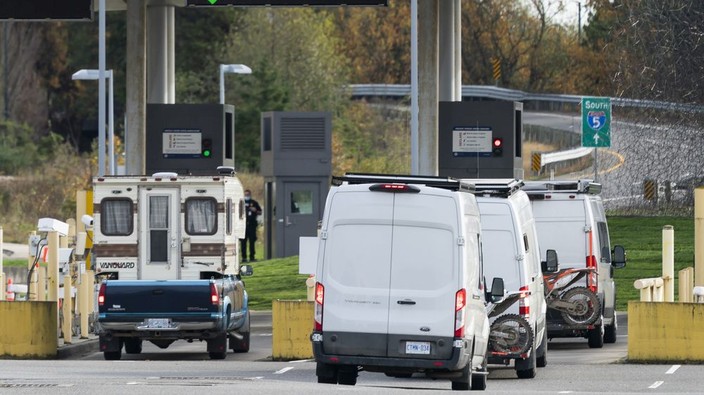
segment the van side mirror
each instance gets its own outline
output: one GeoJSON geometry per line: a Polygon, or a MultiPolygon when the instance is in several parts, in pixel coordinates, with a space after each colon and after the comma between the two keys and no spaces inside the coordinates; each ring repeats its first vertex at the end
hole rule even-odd
{"type": "Polygon", "coordinates": [[[243,276],[249,276],[253,275],[253,269],[251,265],[244,265],[240,266],[240,275],[243,276]]]}
{"type": "Polygon", "coordinates": [[[494,301],[498,300],[504,297],[505,291],[504,281],[503,278],[494,278],[492,282],[491,293],[490,292],[491,300],[494,301]]]}
{"type": "Polygon", "coordinates": [[[626,255],[625,248],[619,245],[615,245],[613,249],[612,254],[612,266],[615,268],[622,268],[626,266],[626,255]]]}
{"type": "Polygon", "coordinates": [[[546,261],[541,262],[541,268],[544,273],[553,273],[559,271],[559,265],[557,253],[555,250],[549,249],[546,252],[546,261]]]}

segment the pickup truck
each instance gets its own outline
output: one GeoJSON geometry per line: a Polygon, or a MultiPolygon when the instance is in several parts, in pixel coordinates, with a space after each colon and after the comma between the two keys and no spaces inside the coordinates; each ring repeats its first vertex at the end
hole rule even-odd
{"type": "MultiPolygon", "coordinates": [[[[147,340],[164,349],[178,339],[207,341],[207,350],[211,359],[225,359],[227,350],[227,341],[234,352],[248,352],[250,341],[250,324],[247,294],[239,276],[226,276],[220,279],[152,281],[106,280],[101,283],[98,298],[98,329],[101,349],[106,360],[120,360],[123,345],[127,354],[141,353],[143,340],[147,340]]],[[[244,275],[252,270],[249,266],[242,266],[244,275]]]]}
{"type": "Polygon", "coordinates": [[[220,168],[211,175],[181,175],[166,172],[156,173],[150,176],[106,176],[93,178],[93,219],[87,222],[93,226],[92,263],[100,283],[98,297],[96,330],[105,359],[112,360],[120,359],[123,347],[127,354],[140,353],[145,339],[163,349],[179,339],[205,341],[211,359],[225,359],[228,348],[236,352],[246,352],[249,348],[249,320],[248,299],[242,276],[252,274],[251,266],[241,265],[238,245],[245,232],[244,192],[241,184],[231,168],[220,168]]]}

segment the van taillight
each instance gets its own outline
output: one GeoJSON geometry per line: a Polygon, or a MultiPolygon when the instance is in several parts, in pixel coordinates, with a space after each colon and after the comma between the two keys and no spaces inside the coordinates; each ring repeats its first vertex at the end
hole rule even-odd
{"type": "Polygon", "coordinates": [[[370,186],[369,191],[384,192],[413,193],[419,193],[420,189],[417,187],[412,185],[402,184],[387,183],[385,184],[375,184],[370,186]]]}
{"type": "Polygon", "coordinates": [[[99,290],[98,298],[98,302],[99,306],[103,306],[105,302],[105,298],[106,284],[104,283],[102,283],[99,290]]]}
{"type": "Polygon", "coordinates": [[[210,285],[211,295],[211,303],[214,305],[218,305],[220,300],[219,294],[216,286],[215,283],[211,283],[210,285]]]}
{"type": "Polygon", "coordinates": [[[528,286],[524,286],[519,289],[521,293],[519,301],[519,315],[524,316],[522,317],[527,318],[530,314],[530,305],[529,300],[527,297],[530,293],[528,286]]]}
{"type": "Polygon", "coordinates": [[[595,293],[597,292],[597,263],[595,255],[587,256],[586,263],[587,268],[595,269],[589,273],[587,277],[587,283],[589,290],[595,293]]]}
{"type": "Polygon", "coordinates": [[[464,337],[465,327],[465,318],[466,296],[466,289],[462,289],[456,292],[455,303],[455,330],[454,337],[464,337]]]}
{"type": "Polygon", "coordinates": [[[324,296],[324,287],[321,283],[317,282],[315,288],[315,295],[314,302],[315,300],[314,313],[314,331],[322,331],[323,312],[324,296]]]}

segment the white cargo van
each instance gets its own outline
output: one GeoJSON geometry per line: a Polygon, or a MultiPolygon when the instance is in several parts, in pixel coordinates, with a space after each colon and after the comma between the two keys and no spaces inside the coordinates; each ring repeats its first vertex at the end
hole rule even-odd
{"type": "MultiPolygon", "coordinates": [[[[548,337],[586,337],[591,348],[601,348],[605,342],[612,343],[616,342],[617,321],[615,310],[615,287],[612,269],[625,267],[625,252],[620,245],[611,250],[607,221],[600,194],[602,186],[589,180],[577,181],[546,181],[526,182],[524,188],[531,200],[542,254],[547,249],[556,250],[560,258],[560,267],[564,269],[577,268],[590,268],[592,272],[570,287],[582,287],[598,296],[598,307],[595,319],[579,323],[571,322],[564,317],[570,317],[558,309],[552,309],[551,298],[548,299],[548,337]]],[[[561,295],[577,295],[568,290],[561,295]]]]}
{"type": "MultiPolygon", "coordinates": [[[[509,352],[502,347],[492,347],[492,340],[489,345],[490,353],[489,363],[508,365],[511,360],[515,361],[515,368],[519,378],[535,378],[535,368],[547,366],[547,356],[546,307],[540,257],[540,247],[538,242],[531,204],[526,193],[520,189],[523,185],[523,181],[512,179],[469,179],[461,180],[475,185],[475,193],[481,216],[482,238],[482,249],[485,277],[489,283],[494,278],[503,278],[506,292],[522,292],[523,297],[503,313],[508,314],[515,314],[527,321],[532,332],[528,337],[533,344],[527,351],[509,352]]],[[[494,317],[491,324],[497,321],[494,317]]],[[[492,324],[492,334],[495,329],[492,324]]]]}
{"type": "Polygon", "coordinates": [[[333,178],[333,186],[328,195],[320,231],[316,273],[314,330],[311,337],[319,382],[355,385],[359,369],[385,373],[390,376],[408,377],[415,372],[423,372],[430,377],[451,379],[453,389],[484,389],[486,385],[486,357],[489,327],[485,304],[486,299],[480,254],[480,220],[476,200],[469,185],[450,178],[348,174],[333,178]]]}

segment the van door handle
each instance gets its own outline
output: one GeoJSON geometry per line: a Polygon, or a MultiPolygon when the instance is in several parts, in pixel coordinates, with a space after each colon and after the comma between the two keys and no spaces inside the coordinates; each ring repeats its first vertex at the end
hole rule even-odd
{"type": "Polygon", "coordinates": [[[397,304],[404,305],[415,305],[416,303],[416,302],[411,300],[405,299],[407,300],[399,300],[398,299],[397,304]]]}

